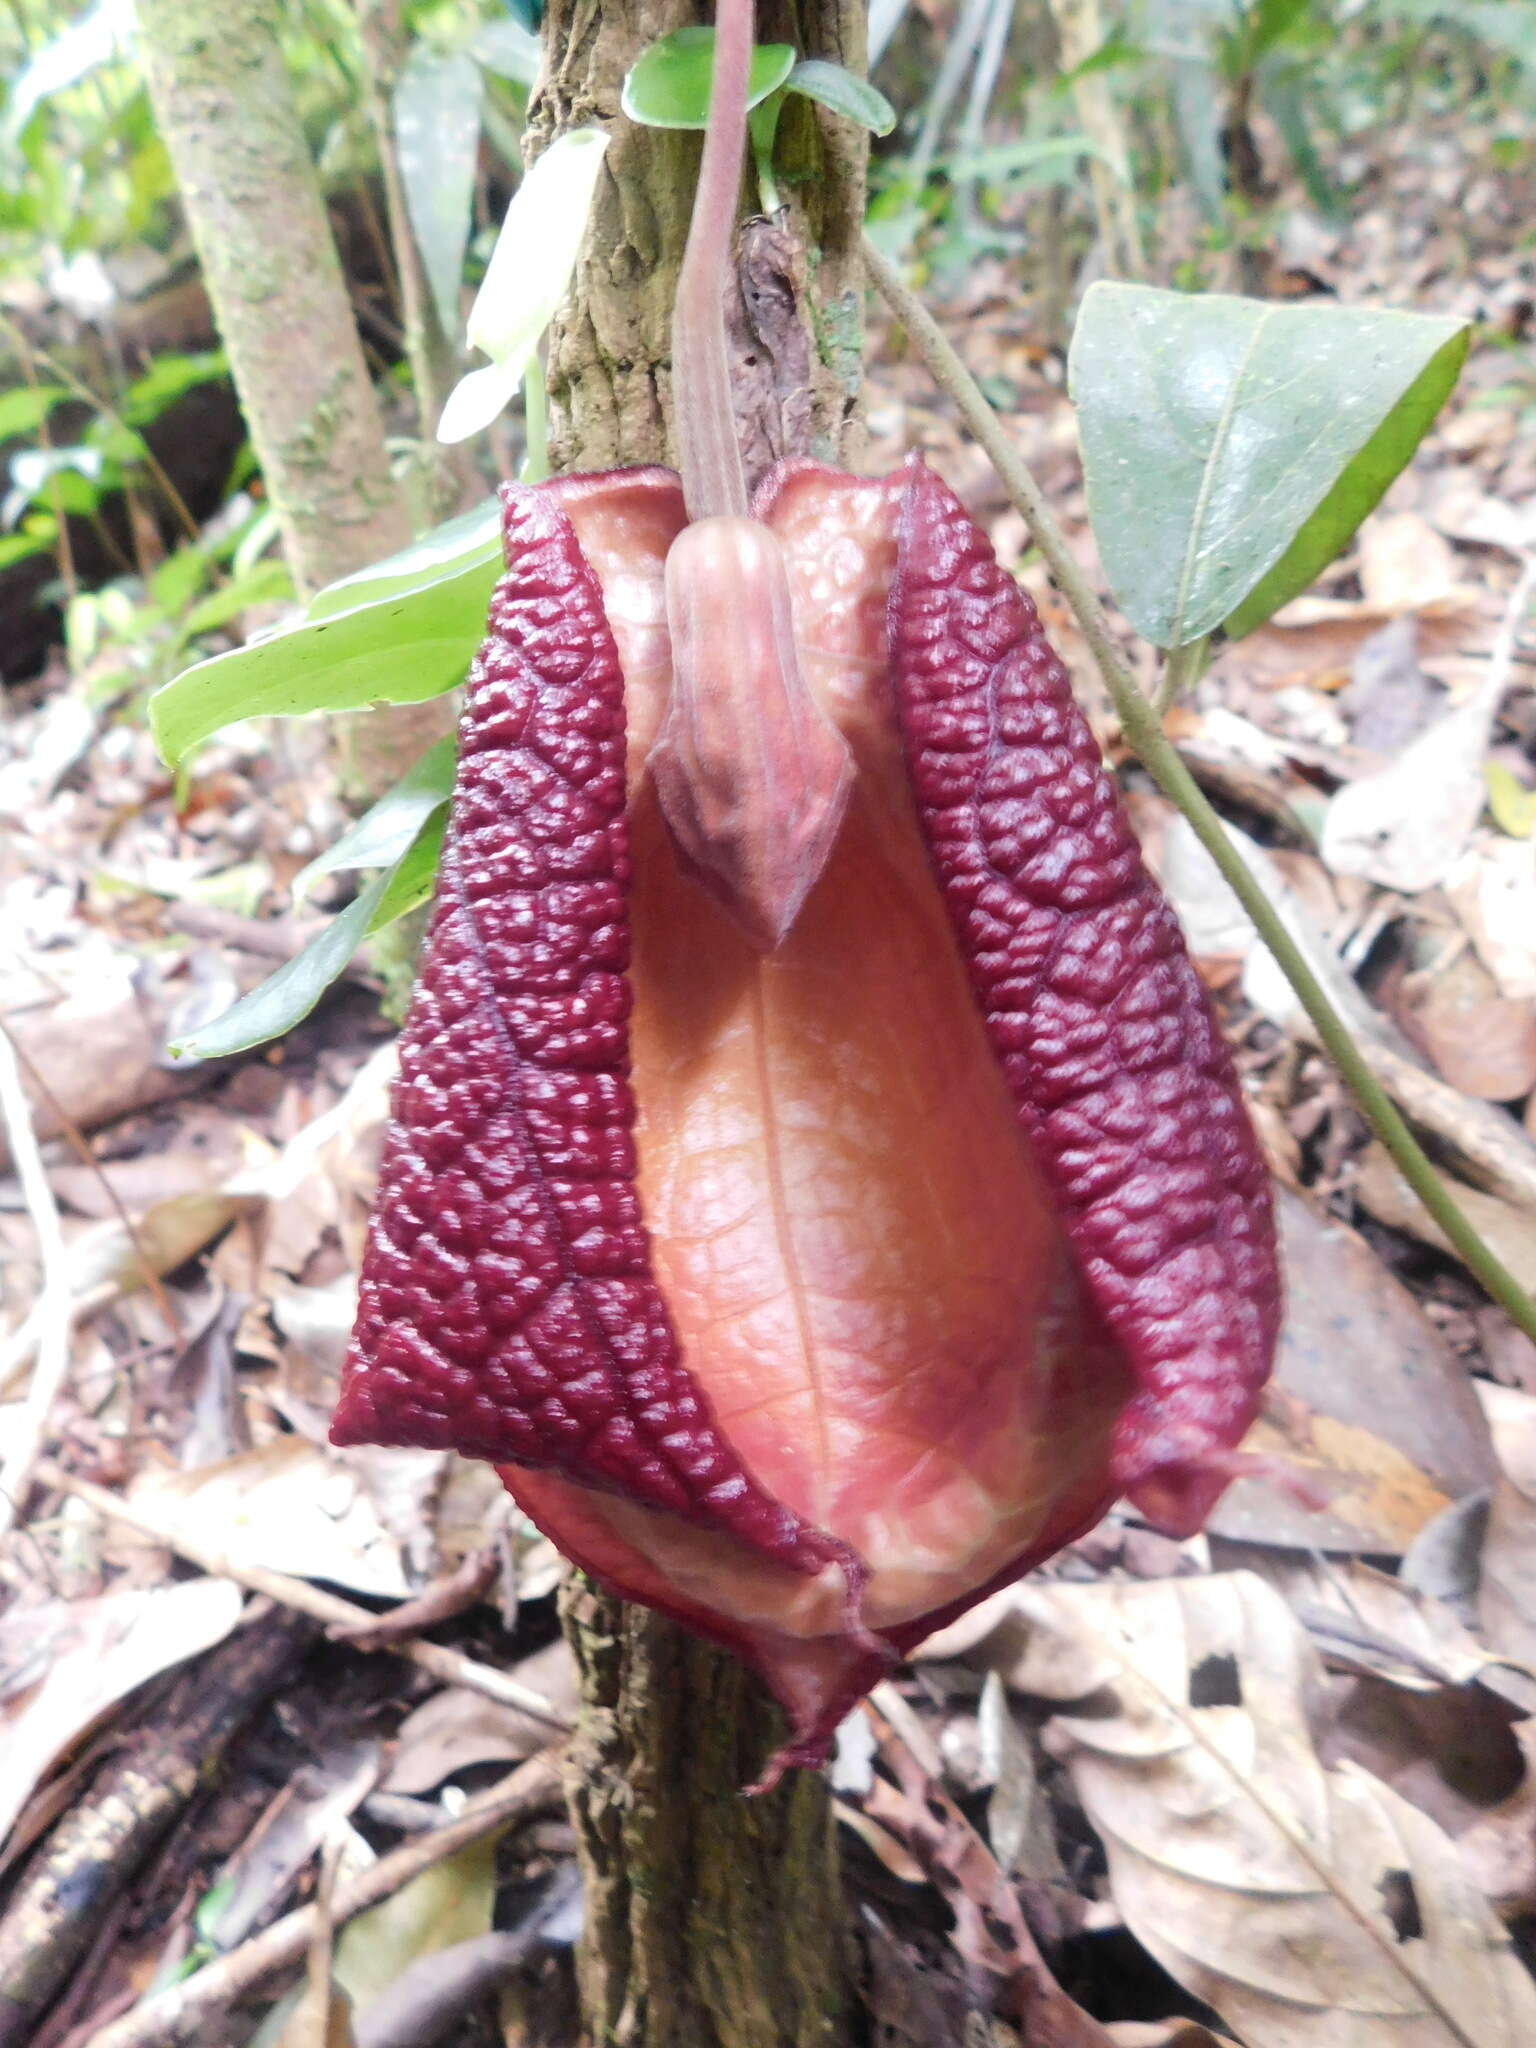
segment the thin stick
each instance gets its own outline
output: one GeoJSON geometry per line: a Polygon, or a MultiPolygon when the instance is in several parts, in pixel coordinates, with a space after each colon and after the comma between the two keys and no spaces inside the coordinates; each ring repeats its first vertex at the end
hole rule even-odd
{"type": "MultiPolygon", "coordinates": [[[[950,396],[989,457],[1072,610],[1101,671],[1128,745],[1186,819],[1248,915],[1308,1014],[1318,1038],[1420,1201],[1471,1272],[1520,1329],[1536,1341],[1536,1305],[1469,1223],[1380,1083],[1280,918],[1230,840],[1219,818],[1163,730],[1157,712],[1144,695],[1115,640],[1105,613],[1074,557],[1037,484],[983,393],[935,322],[889,262],[866,240],[863,253],[870,279],[906,330],[937,384],[950,396]]],[[[1520,625],[1516,618],[1499,642],[1511,663],[1520,625]]],[[[1519,602],[1526,602],[1531,585],[1523,576],[1519,602]]]]}
{"type": "MultiPolygon", "coordinates": [[[[45,1460],[37,1465],[37,1476],[48,1485],[80,1499],[105,1516],[135,1528],[190,1561],[211,1576],[230,1579],[326,1625],[364,1633],[377,1629],[381,1618],[354,1603],[304,1581],[263,1567],[232,1560],[187,1536],[144,1509],[45,1460]]],[[[548,1699],[505,1674],[446,1646],[414,1640],[360,1641],[358,1648],[389,1652],[415,1664],[445,1684],[467,1688],[522,1712],[563,1733],[571,1723],[548,1699]]]]}
{"type": "MultiPolygon", "coordinates": [[[[320,1923],[319,1908],[313,1904],[294,1911],[188,1979],[140,2003],[131,2013],[91,2035],[86,2048],[175,2048],[216,2038],[213,2027],[220,2014],[275,1972],[302,1961],[320,1923]]],[[[559,1775],[553,1751],[545,1751],[530,1759],[492,1787],[469,1800],[455,1819],[400,1846],[340,1890],[330,1902],[330,1916],[336,1928],[404,1887],[416,1877],[484,1837],[545,1807],[559,1792],[559,1775]]]]}
{"type": "Polygon", "coordinates": [[[38,1356],[22,1410],[18,1440],[0,1470],[0,1536],[11,1528],[43,1444],[51,1412],[68,1372],[73,1314],[67,1255],[57,1206],[44,1168],[14,1048],[8,1034],[0,1030],[0,1117],[41,1254],[43,1283],[34,1314],[38,1356]]]}

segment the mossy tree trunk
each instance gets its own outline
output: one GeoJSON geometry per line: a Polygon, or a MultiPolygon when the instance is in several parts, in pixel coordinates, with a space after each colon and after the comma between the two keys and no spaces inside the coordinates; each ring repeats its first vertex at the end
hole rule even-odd
{"type": "Polygon", "coordinates": [[[410,538],[406,509],[389,473],[382,418],[367,369],[280,44],[278,0],[137,0],[140,41],[157,122],[171,156],[207,288],[296,582],[309,591],[404,546],[410,538]]]}
{"type": "MultiPolygon", "coordinates": [[[[280,0],[137,0],[138,37],[157,123],[168,148],[221,337],[295,581],[304,593],[389,555],[411,539],[407,506],[390,473],[382,415],[368,373],[314,167],[295,104],[279,37],[280,0]]],[[[406,762],[444,728],[446,713],[436,704],[369,714],[349,727],[349,748],[357,778],[370,793],[392,781],[406,762]]]]}
{"type": "MultiPolygon", "coordinates": [[[[581,1669],[584,1711],[568,1760],[568,1793],[587,1880],[588,1920],[579,1963],[586,2028],[595,2048],[833,2048],[846,2040],[848,1954],[830,1806],[823,1780],[799,1771],[761,1799],[742,1796],[784,1733],[781,1718],[758,1681],[733,1660],[580,1581],[567,1596],[564,1620],[581,1669]]],[[[547,71],[532,110],[535,149],[566,128],[597,120],[613,134],[576,290],[550,340],[554,456],[560,469],[596,469],[669,459],[670,313],[698,158],[697,137],[633,128],[618,110],[623,73],[648,40],[711,13],[674,0],[551,0],[545,24],[547,71]]],[[[737,405],[752,479],[780,456],[802,453],[854,460],[861,343],[864,137],[791,97],[781,125],[777,167],[786,216],[748,224],[741,241],[737,405]]],[[[758,36],[862,71],[866,9],[863,0],[759,0],[758,36]]]]}

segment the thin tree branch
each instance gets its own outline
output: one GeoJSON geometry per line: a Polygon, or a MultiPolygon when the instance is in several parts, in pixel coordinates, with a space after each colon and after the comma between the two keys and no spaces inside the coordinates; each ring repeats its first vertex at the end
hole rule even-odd
{"type": "MultiPolygon", "coordinates": [[[[1074,613],[1099,667],[1128,745],[1186,819],[1268,947],[1310,1018],[1317,1036],[1415,1193],[1467,1267],[1522,1331],[1536,1340],[1536,1305],[1470,1224],[1382,1086],[1285,926],[1226,834],[1223,824],[1163,731],[1158,713],[1141,690],[1115,639],[1104,610],[1073,555],[1039,487],[982,392],[940,329],[891,264],[866,240],[864,254],[871,281],[903,325],[936,382],[951,397],[992,463],[1074,613]]],[[[1519,622],[1506,635],[1511,662],[1519,622]]],[[[1530,589],[1522,577],[1522,604],[1530,589]]]]}

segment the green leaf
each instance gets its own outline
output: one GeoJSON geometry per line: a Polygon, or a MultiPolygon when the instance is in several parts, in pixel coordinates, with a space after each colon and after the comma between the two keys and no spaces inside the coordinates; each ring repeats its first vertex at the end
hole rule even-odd
{"type": "Polygon", "coordinates": [[[1224,624],[1228,634],[1246,633],[1304,588],[1339,551],[1407,462],[1454,383],[1469,346],[1469,329],[1459,320],[1354,307],[1274,305],[1221,295],[1193,296],[1101,281],[1086,293],[1073,341],[1068,373],[1078,410],[1091,522],[1106,573],[1122,611],[1142,635],[1163,648],[1184,645],[1224,624]]]}
{"type": "Polygon", "coordinates": [[[425,268],[443,335],[456,340],[459,328],[459,295],[471,218],[483,85],[480,66],[464,51],[443,55],[418,42],[405,65],[394,94],[393,115],[400,168],[412,229],[425,268]]]}
{"type": "Polygon", "coordinates": [[[458,443],[487,426],[515,394],[545,330],[565,296],[578,259],[610,136],[598,128],[567,130],[534,162],[512,199],[467,323],[467,341],[491,358],[490,365],[467,373],[448,397],[436,430],[439,442],[458,443]]]}
{"type": "MultiPolygon", "coordinates": [[[[701,129],[706,125],[714,60],[714,28],[694,26],[680,29],[651,43],[641,54],[625,79],[620,103],[627,117],[643,125],[674,129],[701,129]]],[[[755,46],[751,63],[748,106],[752,108],[786,83],[795,67],[795,52],[787,43],[755,46]]]]}
{"type": "Polygon", "coordinates": [[[1490,760],[1485,764],[1484,774],[1488,792],[1488,807],[1497,826],[1511,838],[1529,838],[1536,834],[1536,790],[1528,789],[1503,763],[1490,760]]]}
{"type": "Polygon", "coordinates": [[[448,822],[446,801],[433,811],[399,861],[388,880],[388,885],[368,924],[367,936],[373,935],[433,896],[442,846],[448,822]]]}
{"type": "Polygon", "coordinates": [[[445,804],[451,794],[456,756],[456,741],[449,735],[435,744],[396,784],[327,849],[310,862],[293,880],[292,895],[297,904],[323,875],[341,870],[389,866],[402,858],[431,814],[445,804]]]}
{"type": "Polygon", "coordinates": [[[342,974],[363,939],[392,877],[382,874],[290,961],[219,1017],[171,1048],[179,1058],[209,1059],[227,1057],[283,1035],[310,1014],[327,988],[342,974]]]}
{"type": "Polygon", "coordinates": [[[853,121],[878,136],[888,135],[896,126],[897,114],[885,96],[866,79],[858,77],[840,65],[818,60],[804,60],[796,64],[786,80],[786,89],[820,103],[836,114],[853,121]]]}
{"type": "Polygon", "coordinates": [[[192,747],[227,725],[251,717],[359,709],[380,702],[419,702],[459,685],[484,631],[486,614],[497,571],[494,562],[478,563],[429,585],[280,633],[192,666],[153,694],[149,703],[150,725],[165,760],[179,766],[192,747]]]}
{"type": "Polygon", "coordinates": [[[999,182],[1016,178],[1026,179],[1043,168],[1059,171],[1067,181],[1077,176],[1077,159],[1094,157],[1107,162],[1102,151],[1083,134],[1070,134],[1006,144],[941,158],[939,162],[952,180],[977,179],[999,182]]]}
{"type": "Polygon", "coordinates": [[[181,623],[184,639],[193,639],[213,631],[241,613],[258,605],[280,603],[293,597],[292,577],[285,563],[276,560],[258,564],[243,576],[235,578],[193,605],[181,623]]]}
{"type": "Polygon", "coordinates": [[[0,394],[0,441],[6,441],[35,431],[54,406],[69,395],[66,387],[55,385],[22,386],[0,394]]]}
{"type": "Polygon", "coordinates": [[[169,354],[156,358],[148,370],[129,387],[117,409],[122,419],[131,427],[141,427],[153,423],[174,403],[189,391],[209,382],[221,380],[228,375],[227,358],[222,348],[193,354],[169,354]]]}
{"type": "Polygon", "coordinates": [[[325,587],[310,601],[305,617],[311,621],[326,619],[367,604],[425,589],[465,570],[501,562],[499,501],[491,496],[467,512],[437,526],[403,550],[325,587]]]}
{"type": "Polygon", "coordinates": [[[1249,64],[1255,63],[1294,31],[1308,23],[1312,12],[1312,0],[1257,0],[1257,5],[1249,7],[1251,24],[1248,35],[1247,52],[1249,64]]]}
{"type": "Polygon", "coordinates": [[[0,569],[5,569],[20,561],[48,551],[50,544],[49,540],[36,533],[25,532],[0,536],[0,569]]]}

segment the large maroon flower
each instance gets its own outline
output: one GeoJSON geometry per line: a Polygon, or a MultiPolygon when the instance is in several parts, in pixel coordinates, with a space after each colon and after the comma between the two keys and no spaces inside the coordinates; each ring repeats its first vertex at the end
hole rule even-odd
{"type": "MultiPolygon", "coordinates": [[[[673,668],[663,569],[686,516],[674,475],[650,469],[505,489],[507,568],[471,680],[439,896],[409,1021],[335,1438],[444,1446],[496,1462],[525,1511],[598,1578],[737,1648],[761,1668],[795,1723],[787,1761],[818,1760],[839,1717],[890,1660],[935,1625],[1059,1548],[1126,1492],[1160,1527],[1194,1529],[1228,1479],[1272,1356],[1280,1296],[1265,1172],[1211,1011],[1034,612],[947,489],[916,460],[886,481],[790,463],[760,487],[753,514],[782,545],[806,716],[785,726],[746,719],[740,745],[757,749],[734,812],[711,827],[738,865],[790,838],[807,722],[841,736],[847,756],[803,827],[818,839],[808,890],[765,930],[723,905],[665,794],[673,668]]],[[[747,660],[764,620],[712,606],[704,663],[747,660]]]]}

